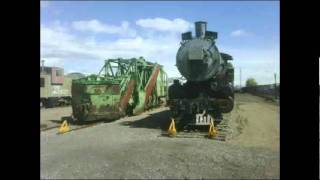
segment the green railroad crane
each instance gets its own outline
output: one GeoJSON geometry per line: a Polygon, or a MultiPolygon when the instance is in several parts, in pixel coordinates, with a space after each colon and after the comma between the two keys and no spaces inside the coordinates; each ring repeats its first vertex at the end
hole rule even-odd
{"type": "Polygon", "coordinates": [[[122,58],[105,60],[105,64],[97,75],[92,75],[72,81],[72,104],[73,116],[76,120],[83,121],[89,121],[103,119],[117,119],[126,115],[136,115],[146,110],[163,104],[167,95],[167,76],[161,65],[147,61],[142,57],[139,58],[123,59],[122,58]]]}

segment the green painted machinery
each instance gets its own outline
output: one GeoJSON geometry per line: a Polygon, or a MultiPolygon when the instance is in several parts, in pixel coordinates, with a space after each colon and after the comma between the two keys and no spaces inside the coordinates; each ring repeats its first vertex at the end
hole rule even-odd
{"type": "Polygon", "coordinates": [[[138,114],[148,109],[161,105],[164,101],[167,94],[167,76],[162,66],[156,63],[152,63],[147,61],[142,57],[139,58],[123,59],[122,58],[105,60],[105,64],[97,75],[92,75],[72,81],[72,102],[73,116],[76,120],[83,121],[89,121],[103,119],[117,119],[123,116],[138,114]]]}

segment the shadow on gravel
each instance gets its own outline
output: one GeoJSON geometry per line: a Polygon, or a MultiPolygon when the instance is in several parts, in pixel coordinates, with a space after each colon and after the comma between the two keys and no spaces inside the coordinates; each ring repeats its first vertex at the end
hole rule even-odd
{"type": "Polygon", "coordinates": [[[114,121],[116,120],[108,120],[104,119],[89,121],[74,121],[71,116],[65,116],[60,119],[62,120],[49,120],[52,122],[58,124],[62,124],[65,120],[69,123],[67,124],[74,125],[86,125],[98,123],[109,123],[114,121]]]}
{"type": "Polygon", "coordinates": [[[167,130],[169,126],[171,121],[170,118],[170,111],[168,110],[164,110],[166,111],[156,112],[158,113],[153,113],[147,116],[147,117],[140,120],[132,121],[125,121],[121,123],[121,125],[128,126],[132,128],[143,128],[158,129],[167,130]]]}
{"type": "Polygon", "coordinates": [[[60,124],[64,121],[62,120],[48,120],[53,123],[60,124]]]}

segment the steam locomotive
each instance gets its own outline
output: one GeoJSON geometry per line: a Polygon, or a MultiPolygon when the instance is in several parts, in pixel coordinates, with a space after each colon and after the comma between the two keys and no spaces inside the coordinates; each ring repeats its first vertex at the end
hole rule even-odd
{"type": "Polygon", "coordinates": [[[234,104],[234,90],[233,86],[234,76],[234,68],[230,61],[233,60],[232,56],[228,54],[219,52],[215,42],[217,38],[217,32],[207,31],[207,22],[199,21],[195,23],[195,37],[193,37],[191,32],[182,33],[182,40],[176,56],[176,65],[181,75],[185,77],[187,81],[183,85],[178,80],[174,80],[174,83],[168,88],[168,104],[170,108],[172,116],[175,120],[177,129],[181,129],[191,125],[210,125],[211,120],[216,124],[222,123],[223,117],[222,113],[228,113],[232,111],[234,104]]]}

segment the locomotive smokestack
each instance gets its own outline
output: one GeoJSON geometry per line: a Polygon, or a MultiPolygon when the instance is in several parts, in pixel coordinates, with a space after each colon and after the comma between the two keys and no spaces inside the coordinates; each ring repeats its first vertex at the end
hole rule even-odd
{"type": "Polygon", "coordinates": [[[195,26],[196,36],[198,38],[204,38],[205,36],[206,31],[207,27],[207,22],[201,21],[197,21],[199,22],[195,22],[195,26]]]}

